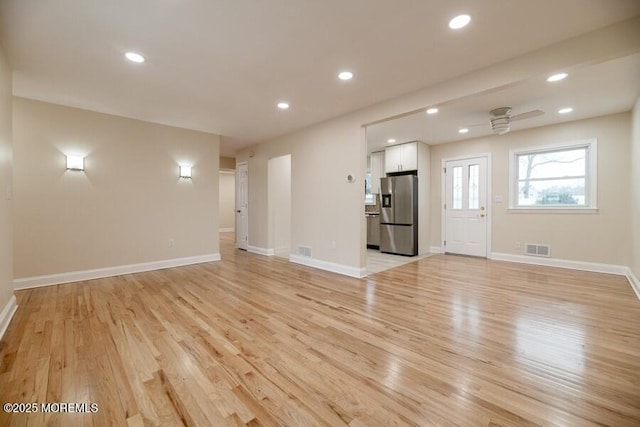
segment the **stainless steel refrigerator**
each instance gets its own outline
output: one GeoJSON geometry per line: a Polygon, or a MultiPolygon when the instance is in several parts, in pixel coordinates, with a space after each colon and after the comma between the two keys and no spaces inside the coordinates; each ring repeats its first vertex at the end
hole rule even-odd
{"type": "Polygon", "coordinates": [[[413,256],[418,254],[418,178],[414,175],[401,175],[381,178],[381,184],[380,247],[381,252],[404,255],[413,256]]]}

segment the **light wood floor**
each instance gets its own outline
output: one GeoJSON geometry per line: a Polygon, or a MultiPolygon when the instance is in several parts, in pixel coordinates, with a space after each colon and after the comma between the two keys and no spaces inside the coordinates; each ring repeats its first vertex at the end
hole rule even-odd
{"type": "Polygon", "coordinates": [[[0,346],[0,402],[96,402],[100,411],[94,414],[0,414],[0,425],[131,425],[275,425],[298,426],[489,425],[640,426],[640,304],[624,277],[438,255],[358,280],[232,249],[229,235],[224,237],[222,262],[171,269],[17,292],[19,308],[0,346]]]}

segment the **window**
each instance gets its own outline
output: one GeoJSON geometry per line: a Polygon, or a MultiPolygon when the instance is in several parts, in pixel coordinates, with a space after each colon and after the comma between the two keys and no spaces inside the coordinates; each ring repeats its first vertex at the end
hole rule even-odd
{"type": "Polygon", "coordinates": [[[468,209],[479,209],[479,195],[480,186],[479,188],[480,171],[478,163],[473,165],[469,165],[468,169],[468,182],[469,180],[468,193],[469,198],[468,205],[468,209]]]}
{"type": "Polygon", "coordinates": [[[457,210],[462,209],[462,166],[453,167],[453,182],[452,201],[451,205],[453,210],[457,210]]]}
{"type": "Polygon", "coordinates": [[[366,172],[365,181],[365,204],[368,205],[374,205],[375,203],[375,198],[373,194],[372,193],[372,187],[371,183],[372,177],[370,170],[366,172]]]}
{"type": "Polygon", "coordinates": [[[566,209],[596,209],[596,201],[597,143],[595,139],[573,143],[535,149],[511,151],[510,176],[510,209],[537,209],[541,210],[566,209]]]}

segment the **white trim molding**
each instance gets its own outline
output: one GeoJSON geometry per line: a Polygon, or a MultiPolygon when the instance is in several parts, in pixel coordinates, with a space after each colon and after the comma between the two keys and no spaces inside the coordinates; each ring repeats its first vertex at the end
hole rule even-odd
{"type": "Polygon", "coordinates": [[[626,276],[630,283],[632,288],[636,294],[636,295],[640,300],[640,281],[638,278],[631,269],[632,268],[627,268],[627,271],[626,276]]]}
{"type": "Polygon", "coordinates": [[[2,339],[6,331],[13,316],[17,310],[18,306],[17,305],[17,301],[15,295],[12,295],[9,301],[0,314],[0,339],[2,339]]]}
{"type": "Polygon", "coordinates": [[[292,254],[289,258],[290,262],[324,270],[356,278],[362,278],[366,276],[367,272],[366,268],[358,268],[312,258],[292,254]]]}
{"type": "Polygon", "coordinates": [[[493,260],[521,263],[563,268],[587,271],[612,274],[627,276],[628,267],[620,265],[597,263],[569,260],[550,258],[544,258],[502,253],[491,253],[489,258],[493,260]]]}
{"type": "Polygon", "coordinates": [[[60,284],[115,276],[149,271],[217,261],[221,260],[220,253],[216,253],[189,257],[172,259],[143,263],[87,270],[56,274],[14,279],[14,289],[19,290],[60,284]]]}
{"type": "Polygon", "coordinates": [[[587,262],[568,260],[553,258],[544,258],[521,255],[502,253],[491,253],[489,258],[493,260],[514,262],[519,263],[530,264],[571,269],[620,275],[627,276],[628,267],[620,265],[587,262]]]}
{"type": "Polygon", "coordinates": [[[267,256],[272,256],[276,255],[274,249],[270,249],[253,246],[250,245],[246,247],[248,252],[260,255],[267,256]]]}
{"type": "Polygon", "coordinates": [[[444,253],[442,247],[436,246],[431,246],[430,249],[430,253],[435,254],[439,254],[444,253]]]}

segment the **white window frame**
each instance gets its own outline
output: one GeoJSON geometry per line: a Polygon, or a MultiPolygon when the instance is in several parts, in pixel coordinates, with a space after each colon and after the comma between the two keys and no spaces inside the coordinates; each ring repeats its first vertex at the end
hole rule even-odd
{"type": "Polygon", "coordinates": [[[597,138],[588,139],[543,146],[510,150],[509,154],[510,158],[509,163],[509,211],[514,212],[541,212],[564,213],[592,213],[597,211],[597,138]],[[524,155],[575,149],[577,148],[586,148],[585,181],[585,187],[586,204],[583,206],[554,205],[522,206],[518,206],[518,190],[517,175],[518,167],[517,160],[518,156],[524,155]]]}

